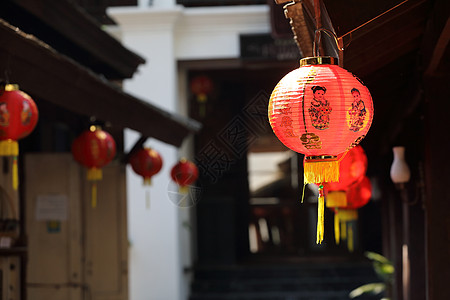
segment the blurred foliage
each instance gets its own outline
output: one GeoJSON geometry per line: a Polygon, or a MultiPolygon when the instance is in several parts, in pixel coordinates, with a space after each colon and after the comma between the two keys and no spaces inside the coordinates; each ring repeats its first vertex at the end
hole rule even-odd
{"type": "MultiPolygon", "coordinates": [[[[349,297],[353,299],[362,295],[367,294],[378,295],[386,291],[388,285],[392,284],[395,270],[393,264],[385,257],[377,253],[373,252],[365,252],[365,256],[372,261],[372,263],[374,270],[378,276],[383,282],[373,283],[369,283],[361,286],[355,289],[350,292],[349,297]]],[[[388,298],[384,298],[381,300],[389,300],[388,298]]]]}

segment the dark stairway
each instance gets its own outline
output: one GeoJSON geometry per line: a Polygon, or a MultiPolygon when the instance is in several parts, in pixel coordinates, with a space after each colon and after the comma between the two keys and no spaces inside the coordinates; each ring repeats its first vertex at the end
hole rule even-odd
{"type": "MultiPolygon", "coordinates": [[[[189,300],[317,300],[346,300],[350,299],[348,295],[350,291],[359,286],[367,283],[380,282],[373,270],[370,262],[338,262],[326,263],[311,262],[302,264],[280,265],[248,265],[213,267],[200,267],[196,269],[191,294],[189,300]]],[[[380,299],[380,296],[362,296],[354,299],[380,299]]]]}

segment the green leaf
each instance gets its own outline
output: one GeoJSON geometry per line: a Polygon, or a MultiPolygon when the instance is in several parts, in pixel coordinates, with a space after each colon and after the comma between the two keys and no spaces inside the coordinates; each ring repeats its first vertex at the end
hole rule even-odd
{"type": "Polygon", "coordinates": [[[364,294],[368,294],[369,293],[375,295],[379,294],[385,291],[386,287],[386,284],[382,283],[370,283],[361,286],[353,290],[349,293],[349,297],[353,299],[354,298],[358,297],[364,294]]]}
{"type": "Polygon", "coordinates": [[[392,263],[385,257],[377,253],[368,251],[366,253],[365,251],[365,256],[371,260],[375,262],[377,262],[383,264],[388,264],[392,265],[392,263]]]}

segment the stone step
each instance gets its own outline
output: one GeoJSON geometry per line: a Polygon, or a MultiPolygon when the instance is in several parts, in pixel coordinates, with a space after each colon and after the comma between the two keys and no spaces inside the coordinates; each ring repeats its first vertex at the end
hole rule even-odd
{"type": "Polygon", "coordinates": [[[226,280],[210,279],[212,280],[196,280],[192,285],[192,291],[197,292],[207,292],[211,291],[220,292],[243,291],[302,291],[306,290],[315,291],[336,291],[344,289],[351,290],[366,283],[378,281],[376,277],[371,276],[357,277],[322,277],[282,278],[263,278],[259,279],[251,278],[238,278],[226,280]]]}
{"type": "MultiPolygon", "coordinates": [[[[340,262],[288,264],[216,266],[201,266],[196,268],[191,288],[192,292],[189,300],[333,300],[348,300],[350,291],[363,284],[380,281],[373,270],[372,265],[367,261],[340,262]]],[[[373,300],[381,298],[374,296],[360,296],[358,300],[373,300]]]]}
{"type": "MultiPolygon", "coordinates": [[[[284,292],[268,292],[260,293],[262,292],[244,293],[212,293],[192,294],[189,300],[349,300],[348,291],[322,292],[313,291],[297,292],[284,292]]],[[[356,298],[359,300],[379,300],[381,296],[363,296],[356,298]]]]}

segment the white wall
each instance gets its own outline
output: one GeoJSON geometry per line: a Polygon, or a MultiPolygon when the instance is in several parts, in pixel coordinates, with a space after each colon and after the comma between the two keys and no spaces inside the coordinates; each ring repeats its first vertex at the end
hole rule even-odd
{"type": "MultiPolygon", "coordinates": [[[[129,278],[130,300],[172,300],[183,299],[182,290],[182,268],[180,263],[179,226],[178,222],[179,209],[169,201],[167,194],[170,181],[170,169],[176,163],[178,156],[176,148],[154,140],[150,140],[145,144],[154,148],[163,156],[163,167],[160,173],[154,176],[150,190],[151,208],[147,210],[145,204],[145,189],[142,185],[142,180],[128,167],[127,174],[128,217],[130,246],[130,271],[129,278]]],[[[147,63],[139,68],[138,72],[133,79],[125,82],[123,87],[126,91],[150,102],[168,111],[173,112],[177,111],[176,90],[176,66],[173,57],[173,24],[179,12],[162,8],[155,11],[141,9],[135,12],[133,18],[121,26],[123,43],[146,59],[147,63]]],[[[135,132],[128,129],[125,133],[125,141],[127,150],[131,148],[140,136],[135,132]]]]}
{"type": "MultiPolygon", "coordinates": [[[[127,92],[133,94],[169,111],[186,113],[186,81],[185,70],[177,70],[176,60],[223,58],[239,58],[239,34],[269,32],[270,26],[267,5],[199,8],[186,8],[175,5],[175,0],[154,0],[152,6],[148,6],[148,0],[139,0],[139,7],[113,8],[108,10],[108,14],[119,23],[123,44],[145,58],[147,62],[132,79],[126,81],[124,87],[127,92]]],[[[145,210],[145,193],[140,180],[129,168],[127,174],[129,235],[131,244],[130,251],[130,300],[186,300],[189,292],[189,276],[183,274],[183,268],[192,266],[192,244],[191,233],[182,223],[194,224],[190,209],[178,208],[169,201],[167,193],[170,169],[175,163],[179,156],[175,148],[153,140],[148,143],[162,154],[164,161],[163,170],[154,178],[151,190],[151,211],[145,210]]],[[[126,147],[130,148],[138,137],[136,132],[127,129],[125,137],[126,147]]],[[[188,142],[180,149],[186,156],[188,142]]]]}

